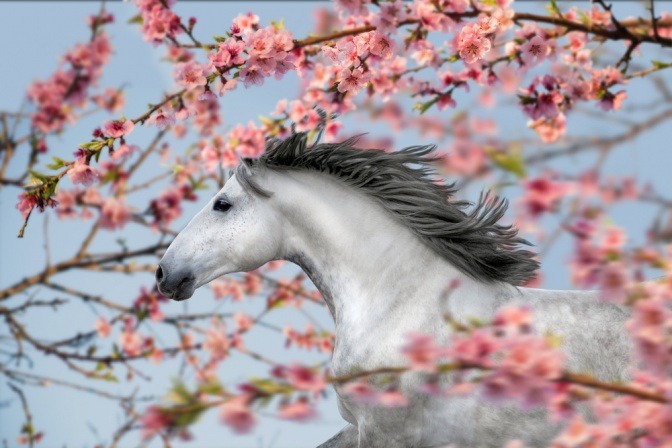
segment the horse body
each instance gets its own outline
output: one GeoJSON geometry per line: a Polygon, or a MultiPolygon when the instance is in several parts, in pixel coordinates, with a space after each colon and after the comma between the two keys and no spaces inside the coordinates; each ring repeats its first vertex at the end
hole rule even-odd
{"type": "MultiPolygon", "coordinates": [[[[163,258],[157,275],[160,290],[173,299],[189,298],[195,288],[225,273],[251,270],[272,259],[285,259],[300,265],[322,294],[335,322],[336,340],[331,365],[333,375],[345,375],[361,370],[406,365],[400,349],[410,332],[433,334],[440,343],[449,340],[451,330],[444,320],[445,313],[464,325],[472,318],[487,322],[504,304],[527,305],[533,310],[536,332],[551,332],[561,338],[570,371],[589,372],[602,379],[624,379],[628,361],[628,341],[621,327],[628,314],[617,306],[600,303],[594,293],[529,289],[498,281],[483,281],[458,269],[391,214],[376,199],[338,179],[318,171],[257,169],[244,166],[177,237],[163,258]],[[231,206],[225,218],[212,209],[222,199],[231,206]],[[453,282],[459,284],[446,298],[446,286],[453,282]]],[[[400,376],[398,389],[409,397],[409,407],[389,408],[364,404],[345,395],[337,385],[339,411],[349,425],[322,447],[429,447],[452,443],[461,446],[502,446],[507,440],[520,439],[532,446],[544,446],[558,430],[540,411],[523,412],[516,408],[490,405],[476,394],[464,397],[438,397],[417,392],[426,374],[411,371],[400,376]]],[[[441,379],[446,386],[451,377],[441,379]]]]}

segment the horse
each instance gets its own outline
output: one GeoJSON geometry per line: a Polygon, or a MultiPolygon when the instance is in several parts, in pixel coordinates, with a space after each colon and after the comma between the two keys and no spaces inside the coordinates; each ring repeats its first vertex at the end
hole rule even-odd
{"type": "MultiPolygon", "coordinates": [[[[508,201],[483,194],[475,205],[455,198],[456,185],[439,182],[432,167],[434,146],[415,146],[394,152],[355,149],[356,140],[310,144],[307,133],[295,133],[283,139],[269,140],[260,159],[243,159],[223,187],[175,238],[158,265],[156,279],[159,292],[174,300],[187,300],[197,288],[225,274],[251,271],[272,260],[287,260],[300,266],[323,296],[335,324],[335,343],[330,368],[333,375],[407,364],[400,350],[410,332],[431,334],[439,341],[447,341],[453,331],[443,318],[448,313],[457,323],[488,322],[503,305],[526,305],[534,316],[534,332],[556,334],[562,342],[568,370],[591,373],[601,380],[626,380],[630,344],[623,327],[629,313],[621,306],[600,302],[597,292],[541,290],[519,286],[534,276],[538,266],[534,253],[522,247],[530,244],[517,235],[517,228],[498,224],[507,209],[508,201]],[[459,281],[459,285],[445,301],[446,284],[459,281]]],[[[339,412],[348,425],[319,447],[325,448],[368,447],[426,447],[452,445],[474,447],[498,447],[510,440],[521,440],[528,446],[547,446],[560,429],[540,410],[490,404],[477,391],[463,396],[439,397],[417,391],[423,380],[421,371],[401,374],[398,387],[409,399],[408,407],[400,408],[367,405],[345,394],[341,385],[335,385],[339,412]]]]}

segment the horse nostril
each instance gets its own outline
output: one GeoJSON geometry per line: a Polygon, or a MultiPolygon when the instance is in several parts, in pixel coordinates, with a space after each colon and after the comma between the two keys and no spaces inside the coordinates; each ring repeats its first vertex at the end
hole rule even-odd
{"type": "Polygon", "coordinates": [[[160,265],[159,265],[156,271],[156,278],[157,282],[161,282],[163,278],[163,271],[160,265]]]}

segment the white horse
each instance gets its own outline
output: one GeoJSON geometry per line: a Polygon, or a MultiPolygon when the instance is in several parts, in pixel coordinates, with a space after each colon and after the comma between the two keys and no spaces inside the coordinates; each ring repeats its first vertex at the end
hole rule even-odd
{"type": "MultiPolygon", "coordinates": [[[[306,134],[300,133],[283,140],[273,140],[260,160],[245,160],[220,192],[198,213],[172,243],[160,263],[156,275],[159,291],[175,300],[189,299],[195,289],[225,274],[256,269],[272,259],[290,260],[301,267],[321,292],[335,321],[336,341],[331,364],[333,375],[406,364],[399,350],[409,332],[432,333],[440,342],[448,340],[451,330],[442,317],[447,313],[463,324],[473,317],[486,322],[504,304],[525,304],[533,310],[536,332],[550,331],[561,337],[571,371],[588,372],[606,381],[626,378],[630,345],[622,325],[628,315],[621,307],[597,302],[596,293],[531,289],[516,286],[532,276],[537,267],[531,253],[518,248],[527,242],[515,236],[517,230],[497,224],[506,209],[506,202],[483,197],[470,213],[466,202],[453,200],[454,187],[436,184],[427,165],[432,147],[413,147],[392,153],[352,148],[353,139],[339,144],[320,144],[308,147],[306,134]],[[447,284],[456,278],[460,285],[445,302],[442,298],[447,284]]],[[[365,405],[348,398],[337,386],[339,412],[349,424],[321,447],[426,447],[450,444],[473,447],[501,447],[507,440],[520,439],[528,446],[545,446],[560,428],[548,422],[543,412],[491,405],[476,393],[466,397],[436,397],[416,392],[423,375],[409,371],[400,378],[400,390],[411,398],[407,408],[390,408],[365,405]]]]}

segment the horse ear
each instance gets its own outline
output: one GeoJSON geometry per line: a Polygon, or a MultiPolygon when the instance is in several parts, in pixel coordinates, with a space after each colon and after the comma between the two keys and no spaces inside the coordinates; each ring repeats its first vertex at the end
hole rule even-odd
{"type": "Polygon", "coordinates": [[[251,176],[252,174],[252,163],[250,159],[241,157],[242,156],[238,156],[238,158],[240,169],[244,171],[247,176],[251,176]]]}

